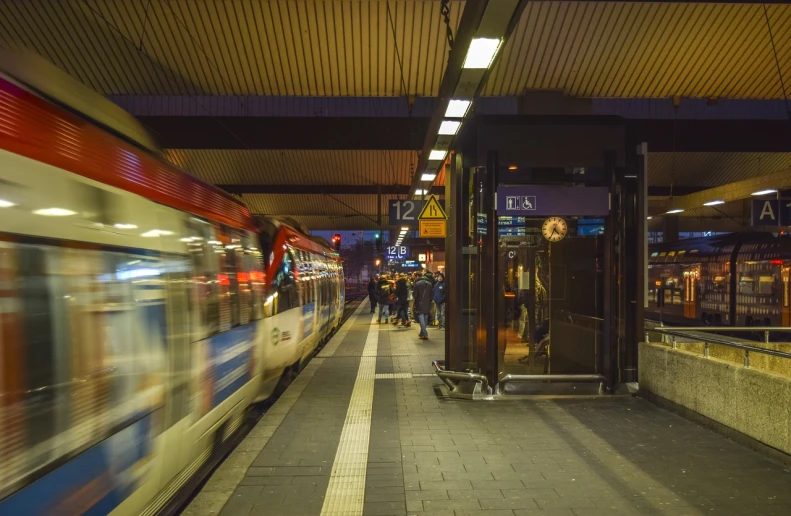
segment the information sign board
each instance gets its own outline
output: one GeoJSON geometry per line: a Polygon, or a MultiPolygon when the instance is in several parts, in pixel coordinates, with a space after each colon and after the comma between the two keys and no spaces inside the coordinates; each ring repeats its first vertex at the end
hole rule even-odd
{"type": "Polygon", "coordinates": [[[419,236],[422,238],[446,238],[446,220],[419,220],[419,236]]]}
{"type": "Polygon", "coordinates": [[[605,216],[609,214],[609,190],[605,187],[577,187],[546,185],[520,185],[518,186],[500,186],[497,191],[497,211],[499,215],[539,217],[550,216],[605,216]]]}

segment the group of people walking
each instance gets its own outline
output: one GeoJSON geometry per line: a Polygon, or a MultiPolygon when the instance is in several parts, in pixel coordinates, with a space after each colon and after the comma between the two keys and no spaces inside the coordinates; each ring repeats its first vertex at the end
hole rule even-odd
{"type": "Polygon", "coordinates": [[[432,304],[435,309],[437,325],[439,329],[444,329],[445,323],[445,315],[446,285],[443,274],[439,273],[435,276],[427,270],[421,274],[417,272],[410,275],[405,273],[395,274],[391,277],[387,275],[376,276],[371,278],[368,284],[368,292],[371,305],[371,313],[375,313],[378,304],[379,309],[377,323],[388,322],[405,327],[409,327],[414,319],[420,326],[419,338],[423,340],[428,339],[427,327],[431,321],[432,313],[432,304]]]}

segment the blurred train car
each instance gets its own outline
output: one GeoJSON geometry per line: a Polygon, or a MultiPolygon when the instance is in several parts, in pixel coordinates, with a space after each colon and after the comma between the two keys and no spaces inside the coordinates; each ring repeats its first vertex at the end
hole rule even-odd
{"type": "Polygon", "coordinates": [[[260,226],[237,200],[162,161],[152,140],[131,116],[34,56],[0,57],[0,515],[157,514],[186,485],[217,462],[251,404],[270,395],[340,323],[344,303],[342,266],[329,246],[284,223],[266,219],[260,226]]]}
{"type": "Polygon", "coordinates": [[[736,233],[726,235],[649,245],[648,287],[649,303],[645,316],[672,325],[747,326],[791,326],[791,313],[789,275],[791,268],[791,239],[785,236],[777,237],[768,233],[736,233]]]}

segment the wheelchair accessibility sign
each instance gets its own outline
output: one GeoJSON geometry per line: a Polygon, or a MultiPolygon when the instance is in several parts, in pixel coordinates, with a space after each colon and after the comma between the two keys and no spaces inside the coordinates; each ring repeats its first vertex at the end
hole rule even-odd
{"type": "Polygon", "coordinates": [[[506,196],[506,210],[515,211],[536,211],[536,196],[506,196]]]}

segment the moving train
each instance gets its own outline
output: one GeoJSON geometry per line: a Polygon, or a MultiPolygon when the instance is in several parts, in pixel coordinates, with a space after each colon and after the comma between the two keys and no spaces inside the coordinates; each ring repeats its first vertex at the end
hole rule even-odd
{"type": "Polygon", "coordinates": [[[181,488],[217,461],[251,405],[270,396],[340,324],[345,301],[342,263],[329,245],[290,223],[266,218],[254,219],[242,203],[165,162],[149,135],[131,116],[34,56],[3,55],[0,59],[0,515],[65,515],[84,514],[151,515],[161,511],[181,488]]]}
{"type": "Polygon", "coordinates": [[[649,304],[645,316],[669,324],[725,326],[791,326],[791,313],[789,275],[791,268],[791,238],[767,233],[734,233],[725,235],[676,241],[649,246],[648,287],[649,304]]]}

